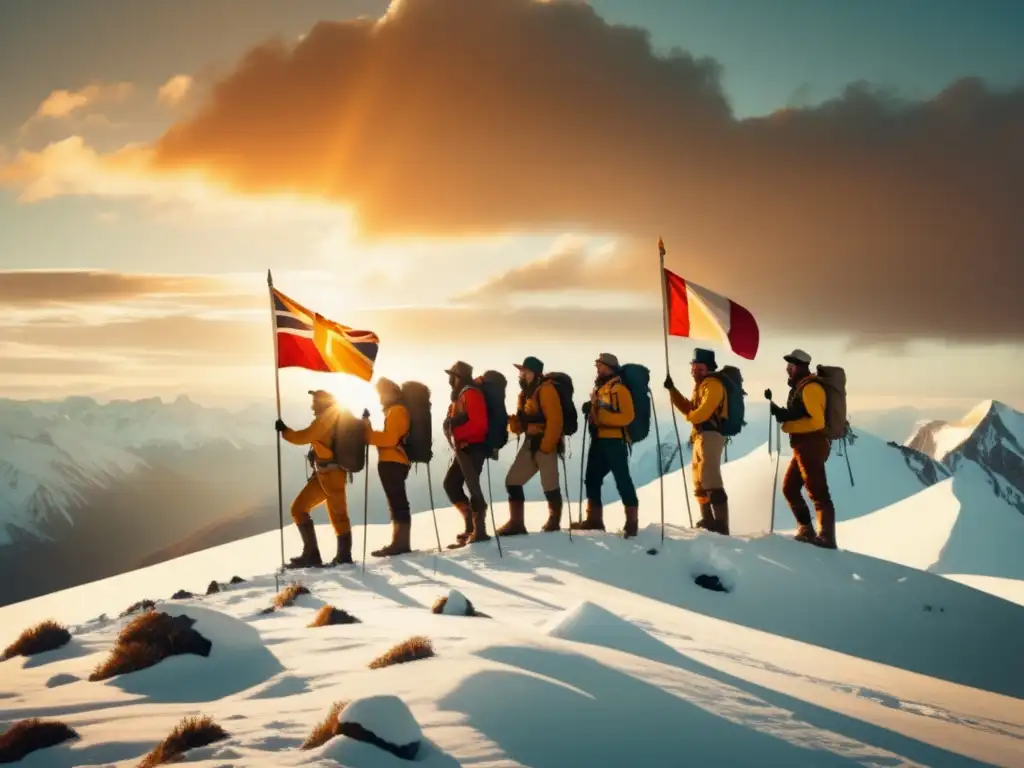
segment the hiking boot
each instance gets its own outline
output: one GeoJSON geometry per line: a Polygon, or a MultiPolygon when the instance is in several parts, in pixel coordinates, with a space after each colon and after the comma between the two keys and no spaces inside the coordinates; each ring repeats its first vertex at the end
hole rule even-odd
{"type": "Polygon", "coordinates": [[[290,559],[289,568],[300,568],[319,567],[323,565],[316,536],[314,523],[310,519],[296,525],[302,539],[303,545],[302,553],[298,556],[290,559]]]}
{"type": "Polygon", "coordinates": [[[352,534],[350,530],[349,532],[337,536],[337,552],[335,557],[330,564],[336,566],[350,564],[354,562],[351,555],[352,545],[352,534]]]}
{"type": "Polygon", "coordinates": [[[716,531],[715,527],[716,523],[710,503],[700,503],[701,519],[693,526],[698,529],[710,531],[716,531]]]}
{"type": "Polygon", "coordinates": [[[548,507],[549,511],[547,520],[541,529],[544,532],[555,532],[561,530],[560,526],[562,513],[563,502],[559,499],[555,501],[549,501],[548,507]]]}
{"type": "Polygon", "coordinates": [[[630,507],[625,507],[625,514],[626,520],[623,532],[623,537],[627,539],[636,537],[638,534],[638,507],[634,506],[630,507]]]}
{"type": "Polygon", "coordinates": [[[812,543],[817,537],[813,525],[799,525],[797,532],[793,537],[795,541],[806,543],[812,543]]]}
{"type": "Polygon", "coordinates": [[[469,504],[465,502],[459,502],[454,505],[457,510],[461,513],[464,521],[464,532],[456,535],[456,542],[448,546],[449,549],[460,548],[466,544],[473,531],[473,519],[471,510],[469,504]]]}
{"type": "Polygon", "coordinates": [[[730,536],[729,519],[729,510],[727,501],[722,501],[711,504],[714,517],[714,531],[725,536],[730,536]]]}
{"type": "Polygon", "coordinates": [[[835,533],[835,513],[831,505],[824,505],[817,510],[819,534],[813,539],[811,543],[819,547],[827,549],[837,549],[835,533]]]}
{"type": "Polygon", "coordinates": [[[491,540],[491,536],[486,533],[486,509],[478,511],[474,511],[472,519],[473,525],[472,533],[466,541],[466,544],[481,542],[485,542],[491,540]]]}
{"type": "Polygon", "coordinates": [[[605,527],[603,521],[603,509],[601,505],[595,504],[588,501],[585,520],[570,522],[570,530],[597,530],[604,531],[605,527]]]}
{"type": "Polygon", "coordinates": [[[389,557],[409,553],[411,550],[410,540],[411,532],[411,523],[402,523],[392,522],[392,542],[386,546],[371,553],[374,557],[389,557]]]}
{"type": "Polygon", "coordinates": [[[508,522],[496,531],[497,535],[502,536],[526,535],[528,532],[525,526],[525,501],[509,501],[509,512],[510,516],[508,522]]]}

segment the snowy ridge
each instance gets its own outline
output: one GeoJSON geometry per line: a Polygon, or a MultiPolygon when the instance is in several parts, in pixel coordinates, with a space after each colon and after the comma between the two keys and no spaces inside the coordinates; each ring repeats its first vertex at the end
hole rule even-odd
{"type": "Polygon", "coordinates": [[[76,397],[57,402],[0,400],[0,545],[10,543],[18,537],[48,538],[47,528],[59,518],[74,526],[73,509],[86,502],[90,491],[114,486],[127,475],[146,466],[145,450],[170,447],[184,452],[217,443],[236,448],[271,445],[274,433],[267,428],[268,418],[262,409],[249,409],[240,413],[201,407],[183,396],[168,404],[157,398],[138,401],[115,401],[102,405],[89,398],[76,397]]]}
{"type": "MultiPolygon", "coordinates": [[[[641,536],[628,542],[610,534],[541,534],[505,539],[501,559],[492,541],[435,556],[430,513],[414,516],[412,545],[425,551],[388,561],[369,560],[364,578],[356,567],[295,573],[313,592],[292,606],[264,616],[274,592],[273,568],[278,546],[276,531],[0,610],[1,644],[31,623],[50,616],[74,625],[72,644],[50,654],[0,663],[0,694],[8,722],[34,716],[62,719],[82,738],[29,756],[21,765],[134,766],[187,713],[208,714],[228,732],[228,739],[188,753],[189,763],[206,766],[399,766],[409,764],[368,743],[340,735],[307,752],[298,748],[335,701],[354,702],[340,717],[397,742],[420,738],[416,763],[429,768],[464,766],[679,766],[681,755],[704,755],[717,766],[1017,766],[1024,734],[1024,665],[1018,647],[1024,632],[1024,608],[939,576],[848,552],[826,552],[776,536],[725,538],[668,525],[664,543],[653,520],[658,497],[656,483],[641,490],[641,536]],[[158,600],[157,610],[190,615],[214,645],[210,658],[183,656],[164,660],[152,669],[97,684],[84,679],[108,651],[124,620],[108,619],[144,596],[158,600]],[[415,634],[432,641],[435,657],[372,670],[370,660],[415,634]],[[491,618],[433,615],[430,605],[453,589],[463,593],[491,618]],[[313,614],[326,603],[355,615],[361,623],[310,629],[313,614]],[[211,577],[221,581],[221,593],[177,602],[164,599],[181,587],[198,593],[211,577]],[[694,574],[718,574],[732,591],[712,592],[694,584],[694,574]],[[232,587],[223,582],[236,573],[249,580],[232,587]]],[[[443,540],[454,538],[459,522],[449,513],[438,518],[443,540]]],[[[526,521],[535,531],[547,513],[542,504],[529,504],[526,521]]],[[[668,496],[670,523],[684,514],[678,489],[668,496]]],[[[370,550],[387,540],[387,525],[367,529],[370,550]]],[[[622,521],[621,504],[612,504],[606,518],[611,530],[622,521]]],[[[318,526],[322,547],[330,541],[329,528],[318,526]]],[[[287,546],[294,550],[298,538],[289,530],[287,546]]]]}
{"type": "Polygon", "coordinates": [[[1005,501],[1024,514],[1024,415],[1003,403],[989,400],[981,403],[971,410],[962,420],[952,423],[937,421],[924,424],[911,436],[906,445],[939,461],[955,475],[970,466],[980,468],[988,477],[989,493],[1005,501]]]}

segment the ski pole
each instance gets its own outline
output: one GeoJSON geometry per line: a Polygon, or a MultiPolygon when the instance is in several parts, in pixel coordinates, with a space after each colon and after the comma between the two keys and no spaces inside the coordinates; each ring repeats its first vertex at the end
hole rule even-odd
{"type": "Polygon", "coordinates": [[[666,469],[662,454],[662,446],[660,438],[660,431],[657,419],[653,393],[648,388],[648,393],[651,399],[652,410],[656,436],[658,465],[659,469],[660,503],[661,529],[661,542],[664,543],[665,533],[664,527],[665,522],[664,474],[666,469]]]}
{"type": "Polygon", "coordinates": [[[442,549],[440,541],[438,525],[436,515],[436,511],[432,489],[432,483],[430,466],[430,462],[427,462],[426,466],[427,468],[428,492],[437,541],[438,547],[438,552],[440,553],[442,549]]]}
{"type": "MultiPolygon", "coordinates": [[[[770,533],[774,532],[774,525],[779,468],[781,455],[781,426],[777,426],[776,464],[773,481],[771,500],[771,508],[770,533]]],[[[769,429],[769,437],[771,434],[771,429],[769,429]]]]}
{"type": "MultiPolygon", "coordinates": [[[[768,420],[768,447],[769,459],[772,454],[772,414],[771,407],[769,407],[768,420]]],[[[772,393],[770,389],[765,389],[765,397],[771,405],[772,393]]]]}
{"type": "Polygon", "coordinates": [[[842,439],[844,444],[846,461],[848,467],[848,471],[851,484],[852,488],[855,484],[849,457],[850,449],[850,445],[845,434],[842,439]]]}
{"type": "Polygon", "coordinates": [[[572,520],[571,505],[571,499],[569,495],[569,488],[567,466],[567,464],[564,452],[561,457],[564,478],[565,492],[566,495],[565,502],[567,508],[570,525],[567,528],[570,542],[572,542],[571,525],[572,520]]]}
{"type": "Polygon", "coordinates": [[[364,473],[364,528],[363,545],[362,568],[362,574],[365,575],[365,571],[367,544],[368,514],[368,508],[369,462],[369,445],[367,445],[365,450],[364,473]]]}
{"type": "MultiPolygon", "coordinates": [[[[686,471],[683,457],[681,439],[675,409],[670,403],[670,409],[676,436],[681,468],[681,475],[684,485],[684,497],[686,501],[688,518],[690,523],[690,527],[693,528],[693,521],[690,498],[690,490],[686,478],[686,471]]],[[[652,412],[653,410],[653,396],[652,398],[652,412]]]]}
{"type": "MultiPolygon", "coordinates": [[[[581,454],[580,461],[581,471],[580,476],[579,497],[578,510],[580,523],[582,523],[582,506],[584,486],[584,466],[586,451],[587,434],[590,428],[585,426],[582,438],[581,454]]],[[[570,526],[572,521],[570,508],[570,526]]]]}
{"type": "Polygon", "coordinates": [[[503,557],[502,549],[494,515],[494,508],[490,468],[490,463],[491,459],[485,459],[487,477],[488,493],[490,504],[490,510],[492,521],[492,526],[495,532],[495,541],[496,541],[499,553],[499,557],[503,557]]]}

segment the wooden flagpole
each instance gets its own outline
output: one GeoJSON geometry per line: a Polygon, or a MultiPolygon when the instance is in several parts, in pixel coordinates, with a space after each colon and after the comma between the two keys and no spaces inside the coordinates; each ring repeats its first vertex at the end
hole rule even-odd
{"type": "MultiPolygon", "coordinates": [[[[274,300],[272,276],[269,268],[267,277],[271,314],[271,324],[274,348],[275,387],[277,420],[281,421],[281,402],[279,376],[279,361],[278,338],[276,327],[276,308],[274,300]]],[[[285,569],[285,554],[283,530],[284,525],[283,506],[281,433],[277,432],[276,450],[277,454],[277,476],[278,486],[279,520],[281,572],[285,569]]],[[[276,588],[279,589],[276,573],[275,575],[276,588]]]]}

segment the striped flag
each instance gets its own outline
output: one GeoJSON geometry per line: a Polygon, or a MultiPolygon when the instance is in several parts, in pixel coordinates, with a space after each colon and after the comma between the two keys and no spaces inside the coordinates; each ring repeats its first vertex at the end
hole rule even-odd
{"type": "MultiPolygon", "coordinates": [[[[752,360],[756,357],[759,343],[759,328],[752,314],[739,304],[664,269],[668,320],[668,335],[697,338],[727,344],[737,356],[752,360]]],[[[659,249],[665,248],[659,240],[659,249]]]]}
{"type": "Polygon", "coordinates": [[[274,314],[274,328],[277,345],[277,369],[294,367],[321,372],[346,373],[367,381],[371,380],[379,347],[379,340],[376,334],[343,326],[307,309],[271,286],[274,314]]]}

